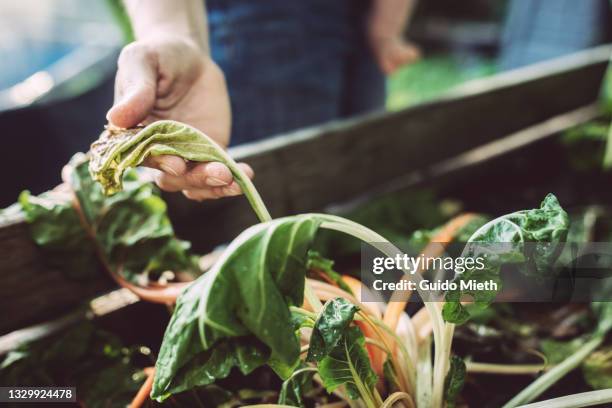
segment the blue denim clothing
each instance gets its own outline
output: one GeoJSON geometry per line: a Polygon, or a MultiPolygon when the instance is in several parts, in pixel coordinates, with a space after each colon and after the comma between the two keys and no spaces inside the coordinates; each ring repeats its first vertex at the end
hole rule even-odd
{"type": "Polygon", "coordinates": [[[511,69],[571,53],[609,41],[610,14],[609,9],[609,0],[510,0],[503,35],[499,65],[502,70],[511,69]]]}
{"type": "Polygon", "coordinates": [[[384,107],[385,91],[384,77],[375,63],[365,37],[365,28],[369,2],[361,0],[207,0],[212,58],[218,63],[225,74],[231,99],[233,117],[232,145],[260,139],[291,130],[384,107]]]}

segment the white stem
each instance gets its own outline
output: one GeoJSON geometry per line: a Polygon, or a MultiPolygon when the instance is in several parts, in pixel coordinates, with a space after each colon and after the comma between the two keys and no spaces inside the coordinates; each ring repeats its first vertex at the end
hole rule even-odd
{"type": "Polygon", "coordinates": [[[536,374],[551,368],[553,367],[542,364],[497,364],[466,361],[466,371],[472,373],[483,373],[503,375],[515,375],[536,374]]]}
{"type": "Polygon", "coordinates": [[[522,404],[529,403],[538,397],[552,385],[576,367],[603,342],[604,336],[600,335],[596,335],[573,354],[569,357],[533,382],[502,407],[504,408],[514,408],[522,404]]]}
{"type": "Polygon", "coordinates": [[[577,408],[612,403],[612,389],[606,389],[602,390],[580,393],[557,398],[521,406],[518,408],[577,408]]]}
{"type": "MultiPolygon", "coordinates": [[[[452,339],[454,324],[450,327],[444,323],[439,305],[434,302],[423,302],[433,324],[433,330],[435,347],[434,370],[434,402],[438,399],[432,406],[437,408],[442,406],[442,400],[444,377],[448,368],[448,362],[444,360],[444,356],[449,354],[451,341],[448,339],[448,335],[452,339]],[[436,379],[441,379],[441,384],[437,384],[436,379]]],[[[397,255],[404,255],[401,251],[386,239],[377,233],[359,224],[341,217],[322,214],[318,216],[324,220],[320,227],[346,233],[355,237],[371,245],[389,257],[393,258],[397,255]]],[[[423,279],[421,276],[407,269],[402,272],[408,275],[415,281],[417,290],[423,299],[427,299],[426,295],[420,288],[419,282],[423,279]]]]}
{"type": "Polygon", "coordinates": [[[417,407],[426,407],[432,402],[432,379],[433,377],[431,355],[431,338],[429,335],[419,347],[418,356],[418,362],[417,367],[419,374],[417,378],[417,394],[416,392],[417,407]]]}

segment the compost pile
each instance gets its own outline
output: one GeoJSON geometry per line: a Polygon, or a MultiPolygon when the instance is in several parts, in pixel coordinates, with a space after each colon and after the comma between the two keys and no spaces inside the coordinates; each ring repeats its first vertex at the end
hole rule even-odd
{"type": "MultiPolygon", "coordinates": [[[[84,279],[105,269],[115,281],[148,301],[172,305],[172,315],[158,351],[120,344],[114,336],[89,324],[9,353],[0,366],[1,385],[47,384],[74,385],[85,394],[79,401],[85,406],[155,405],[232,407],[259,404],[306,407],[387,407],[520,406],[538,400],[567,395],[562,402],[612,399],[612,349],[606,338],[612,326],[612,303],[573,304],[565,302],[532,304],[493,303],[497,291],[448,291],[439,301],[411,302],[411,292],[395,292],[392,302],[361,302],[366,287],[355,277],[353,260],[359,257],[360,242],[388,243],[378,248],[390,257],[400,252],[393,244],[406,244],[419,253],[434,254],[450,242],[470,244],[509,242],[514,243],[505,255],[487,258],[484,270],[467,270],[454,279],[503,282],[502,269],[511,264],[516,272],[546,277],[559,255],[557,243],[611,240],[607,211],[593,207],[568,215],[553,194],[546,195],[538,207],[493,217],[456,211],[461,205],[435,202],[425,194],[377,202],[344,218],[327,214],[302,214],[273,220],[251,181],[222,149],[200,132],[179,122],[161,121],[131,132],[105,131],[88,156],[76,155],[70,163],[67,188],[37,196],[22,193],[15,208],[25,213],[34,239],[52,265],[66,272],[67,279],[84,279]],[[162,199],[151,184],[140,179],[135,169],[150,155],[171,154],[195,161],[219,161],[228,165],[261,222],[244,231],[229,244],[211,268],[201,272],[187,242],[176,239],[162,199]],[[525,243],[540,243],[538,250],[525,255],[525,243]]],[[[599,289],[612,295],[612,285],[599,289]]]]}

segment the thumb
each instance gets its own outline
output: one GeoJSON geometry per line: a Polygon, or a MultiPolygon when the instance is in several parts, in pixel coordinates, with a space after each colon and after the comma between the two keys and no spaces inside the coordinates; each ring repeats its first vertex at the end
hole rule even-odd
{"type": "Polygon", "coordinates": [[[157,61],[154,54],[138,43],[132,43],[124,48],[119,58],[118,65],[118,70],[115,83],[115,104],[108,112],[106,117],[110,124],[123,128],[131,128],[144,121],[152,110],[155,104],[157,76],[157,61]]]}

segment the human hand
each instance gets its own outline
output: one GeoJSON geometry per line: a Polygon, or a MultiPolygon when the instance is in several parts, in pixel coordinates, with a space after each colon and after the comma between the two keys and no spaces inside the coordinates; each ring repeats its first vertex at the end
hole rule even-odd
{"type": "Polygon", "coordinates": [[[369,17],[367,29],[367,34],[370,46],[374,56],[382,72],[387,75],[391,74],[404,65],[411,63],[419,59],[421,53],[416,46],[403,38],[409,20],[417,0],[373,0],[372,8],[369,17]]]}
{"type": "MultiPolygon", "coordinates": [[[[128,128],[162,119],[172,119],[186,123],[204,132],[223,147],[227,146],[229,141],[231,117],[228,94],[223,73],[220,69],[201,49],[196,43],[184,37],[166,35],[133,42],[121,51],[115,85],[115,105],[107,112],[107,118],[111,125],[123,128],[128,128]]],[[[175,156],[157,156],[148,159],[144,165],[161,170],[155,181],[165,191],[182,191],[189,199],[201,200],[241,194],[241,190],[227,167],[221,163],[192,163],[175,156]]],[[[253,171],[247,164],[239,164],[249,177],[253,177],[253,171]]]]}
{"type": "Polygon", "coordinates": [[[420,57],[420,51],[415,45],[405,40],[399,36],[393,36],[393,37],[371,38],[370,42],[375,59],[381,70],[386,75],[390,75],[403,66],[417,61],[420,57]]]}

